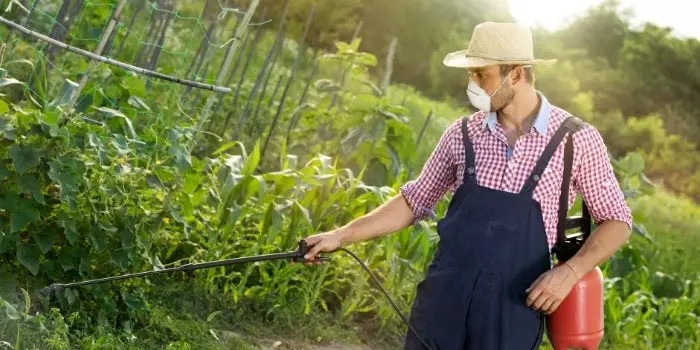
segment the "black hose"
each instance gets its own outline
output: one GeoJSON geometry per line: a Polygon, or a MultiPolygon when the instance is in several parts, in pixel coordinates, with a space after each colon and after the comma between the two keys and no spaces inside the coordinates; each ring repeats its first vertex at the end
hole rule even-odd
{"type": "Polygon", "coordinates": [[[404,314],[400,311],[398,307],[394,301],[390,296],[374,273],[373,273],[359,257],[352,252],[344,248],[337,249],[343,251],[352,256],[372,278],[390,303],[394,309],[396,313],[400,316],[404,323],[408,326],[411,331],[416,337],[428,350],[432,350],[432,348],[423,340],[415,329],[411,325],[409,321],[404,314]]]}

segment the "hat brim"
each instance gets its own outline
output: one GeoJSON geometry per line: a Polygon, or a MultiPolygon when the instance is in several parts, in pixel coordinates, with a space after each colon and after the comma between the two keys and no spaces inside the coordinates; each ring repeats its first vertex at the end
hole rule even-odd
{"type": "Polygon", "coordinates": [[[450,53],[443,59],[443,64],[449,67],[462,68],[478,68],[496,65],[552,65],[558,61],[555,59],[542,59],[520,60],[501,60],[479,57],[468,56],[468,50],[462,50],[450,53]]]}

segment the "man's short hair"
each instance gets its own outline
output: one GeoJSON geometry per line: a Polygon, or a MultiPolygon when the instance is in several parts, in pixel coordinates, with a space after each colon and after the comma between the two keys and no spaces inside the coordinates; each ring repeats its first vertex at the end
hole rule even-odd
{"type": "MultiPolygon", "coordinates": [[[[525,81],[532,85],[533,84],[535,79],[534,76],[534,70],[532,66],[527,66],[529,67],[523,67],[525,74],[525,81]]],[[[505,78],[511,71],[517,67],[519,66],[517,65],[500,65],[500,73],[503,78],[505,78]]]]}

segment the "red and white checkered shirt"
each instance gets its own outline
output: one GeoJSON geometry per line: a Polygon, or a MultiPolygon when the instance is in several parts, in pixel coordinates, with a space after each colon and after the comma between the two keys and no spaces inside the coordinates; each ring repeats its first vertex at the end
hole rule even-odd
{"type": "MultiPolygon", "coordinates": [[[[520,137],[511,151],[502,127],[496,121],[496,114],[479,111],[470,117],[467,125],[468,133],[474,147],[477,182],[482,186],[513,193],[520,192],[546,145],[562,122],[571,115],[564,110],[549,104],[546,99],[538,92],[542,100],[540,111],[530,132],[520,137]]],[[[632,216],[613,171],[603,139],[593,126],[587,125],[573,135],[574,153],[569,200],[569,209],[573,203],[577,192],[581,193],[596,224],[609,220],[620,220],[632,226],[632,216]]],[[[401,192],[407,200],[417,220],[425,219],[427,213],[424,209],[433,210],[439,200],[449,191],[453,192],[462,184],[465,167],[465,154],[461,126],[461,120],[457,120],[445,131],[418,178],[401,186],[401,192]]],[[[556,241],[557,229],[558,207],[564,163],[564,138],[553,155],[535,189],[534,198],[541,206],[550,250],[556,241]]]]}

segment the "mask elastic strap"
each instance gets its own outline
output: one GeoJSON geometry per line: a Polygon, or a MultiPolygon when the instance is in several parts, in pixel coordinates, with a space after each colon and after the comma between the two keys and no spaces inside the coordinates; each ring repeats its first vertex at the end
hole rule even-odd
{"type": "Polygon", "coordinates": [[[504,84],[505,82],[512,72],[512,69],[508,74],[502,81],[498,88],[490,95],[489,94],[489,98],[494,97],[492,96],[496,94],[504,84]]]}
{"type": "MultiPolygon", "coordinates": [[[[508,74],[503,80],[502,82],[499,86],[489,97],[490,98],[502,87],[505,82],[512,72],[514,70],[511,70],[508,74]]],[[[524,68],[531,67],[533,66],[531,65],[522,65],[524,66],[520,66],[524,68]]]]}

